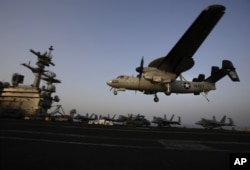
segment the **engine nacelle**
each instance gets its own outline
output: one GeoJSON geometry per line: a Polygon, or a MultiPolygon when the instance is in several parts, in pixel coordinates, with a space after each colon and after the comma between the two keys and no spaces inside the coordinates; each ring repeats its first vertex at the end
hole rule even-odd
{"type": "Polygon", "coordinates": [[[152,81],[157,83],[166,82],[170,82],[176,79],[176,74],[170,72],[166,72],[161,70],[159,70],[155,68],[144,68],[145,70],[145,74],[144,72],[143,77],[147,80],[152,81]]]}

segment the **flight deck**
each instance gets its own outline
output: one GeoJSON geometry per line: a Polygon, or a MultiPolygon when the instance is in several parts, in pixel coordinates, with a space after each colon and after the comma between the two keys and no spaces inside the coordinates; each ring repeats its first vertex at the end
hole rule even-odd
{"type": "Polygon", "coordinates": [[[230,154],[235,153],[250,153],[250,133],[241,131],[195,129],[181,128],[165,128],[114,126],[90,125],[82,123],[66,122],[50,122],[30,120],[4,119],[0,119],[1,133],[0,137],[1,141],[1,170],[14,168],[23,169],[58,169],[62,170],[71,169],[143,169],[145,168],[150,169],[208,169],[216,168],[221,169],[229,169],[230,164],[229,159],[230,154]]]}

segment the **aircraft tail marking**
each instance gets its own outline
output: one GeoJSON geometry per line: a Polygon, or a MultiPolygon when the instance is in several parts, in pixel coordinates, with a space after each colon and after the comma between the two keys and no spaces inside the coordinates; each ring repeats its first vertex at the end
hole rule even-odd
{"type": "Polygon", "coordinates": [[[211,76],[206,79],[205,81],[208,82],[215,83],[225,76],[228,75],[232,81],[240,81],[235,68],[234,67],[231,61],[227,60],[223,60],[222,63],[222,67],[220,70],[219,67],[215,66],[212,67],[211,72],[211,76]]]}

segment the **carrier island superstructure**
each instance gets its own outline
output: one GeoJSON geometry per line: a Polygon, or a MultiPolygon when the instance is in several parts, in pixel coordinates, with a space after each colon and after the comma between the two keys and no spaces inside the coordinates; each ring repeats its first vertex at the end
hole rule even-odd
{"type": "Polygon", "coordinates": [[[55,66],[55,65],[52,61],[52,56],[53,46],[50,46],[49,51],[44,52],[43,54],[30,49],[30,52],[37,57],[36,67],[31,67],[29,62],[28,64],[24,63],[20,64],[32,71],[34,75],[34,79],[32,85],[22,85],[24,80],[24,75],[19,74],[15,72],[12,77],[11,83],[5,82],[0,81],[0,117],[17,117],[15,118],[27,116],[31,117],[42,116],[46,116],[48,109],[50,109],[53,102],[59,102],[59,98],[57,95],[53,96],[51,95],[56,92],[55,83],[61,83],[61,81],[56,78],[56,73],[46,70],[46,67],[55,66]],[[43,80],[46,84],[40,87],[41,80],[43,80]]]}

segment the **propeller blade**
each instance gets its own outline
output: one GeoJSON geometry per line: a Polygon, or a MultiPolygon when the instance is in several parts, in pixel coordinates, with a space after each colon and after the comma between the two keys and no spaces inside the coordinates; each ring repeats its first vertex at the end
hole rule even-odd
{"type": "Polygon", "coordinates": [[[142,56],[140,67],[143,68],[144,64],[144,57],[142,56]]]}
{"type": "Polygon", "coordinates": [[[144,62],[144,57],[142,57],[140,64],[140,66],[136,68],[136,70],[139,74],[139,76],[140,78],[143,72],[144,62]]]}
{"type": "Polygon", "coordinates": [[[139,90],[140,84],[140,83],[143,71],[144,65],[144,58],[143,55],[140,63],[140,66],[136,68],[136,70],[139,74],[138,77],[139,79],[138,88],[139,90]]]}

